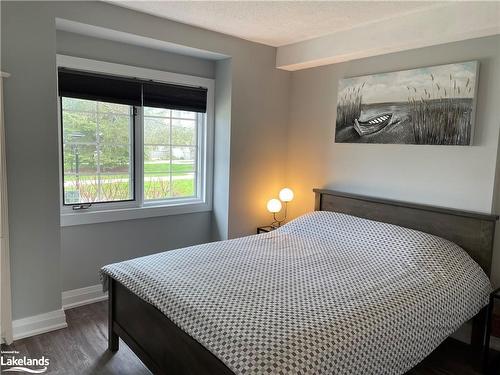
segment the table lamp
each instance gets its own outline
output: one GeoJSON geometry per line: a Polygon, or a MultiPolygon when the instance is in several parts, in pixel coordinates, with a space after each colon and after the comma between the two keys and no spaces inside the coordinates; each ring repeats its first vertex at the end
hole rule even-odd
{"type": "Polygon", "coordinates": [[[274,220],[271,224],[271,226],[276,228],[281,226],[282,223],[286,220],[287,212],[287,206],[288,202],[292,201],[294,196],[293,191],[289,188],[283,188],[279,193],[279,199],[273,198],[267,202],[267,208],[269,212],[273,214],[273,218],[274,220]],[[282,201],[284,204],[284,215],[282,219],[278,219],[277,214],[281,211],[282,207],[282,201]]]}

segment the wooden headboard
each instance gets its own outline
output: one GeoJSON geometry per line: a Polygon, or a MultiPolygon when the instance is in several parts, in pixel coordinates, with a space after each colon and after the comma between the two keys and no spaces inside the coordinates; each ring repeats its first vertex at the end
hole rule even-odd
{"type": "Polygon", "coordinates": [[[485,214],[396,201],[321,189],[314,189],[315,195],[315,210],[332,211],[392,224],[432,234],[449,240],[462,247],[484,270],[489,277],[491,271],[492,255],[496,221],[500,217],[492,214],[485,214]]]}

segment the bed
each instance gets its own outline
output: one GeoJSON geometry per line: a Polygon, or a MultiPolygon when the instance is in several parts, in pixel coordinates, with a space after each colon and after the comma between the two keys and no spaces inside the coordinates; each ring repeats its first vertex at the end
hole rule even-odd
{"type": "Polygon", "coordinates": [[[307,214],[270,233],[180,249],[106,266],[102,271],[109,294],[109,350],[118,351],[118,337],[122,338],[154,374],[275,374],[304,373],[325,374],[376,373],[402,374],[416,365],[464,322],[473,319],[472,344],[484,344],[484,310],[491,287],[487,276],[490,272],[494,229],[497,216],[445,209],[315,189],[316,200],[314,213],[307,214]]]}

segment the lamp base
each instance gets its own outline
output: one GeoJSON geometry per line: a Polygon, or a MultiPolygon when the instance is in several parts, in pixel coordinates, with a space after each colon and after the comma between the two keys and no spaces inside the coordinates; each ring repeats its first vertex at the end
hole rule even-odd
{"type": "Polygon", "coordinates": [[[285,201],[285,209],[283,218],[280,220],[278,219],[276,213],[273,213],[273,217],[274,221],[270,224],[271,227],[278,228],[283,224],[286,219],[287,213],[287,204],[285,201]]]}

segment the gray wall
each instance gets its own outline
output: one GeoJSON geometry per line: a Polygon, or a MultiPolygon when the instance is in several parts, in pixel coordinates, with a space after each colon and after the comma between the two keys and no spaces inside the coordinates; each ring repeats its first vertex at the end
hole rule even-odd
{"type": "Polygon", "coordinates": [[[99,284],[98,271],[103,265],[150,254],[161,251],[178,248],[210,241],[211,212],[205,212],[182,215],[173,215],[164,217],[103,223],[87,225],[64,227],[62,231],[61,271],[62,275],[62,290],[64,291],[99,284]]]}
{"type": "MultiPolygon", "coordinates": [[[[229,237],[253,233],[256,226],[269,221],[264,205],[268,196],[275,195],[284,180],[285,161],[274,156],[285,152],[285,134],[288,105],[288,84],[290,73],[274,69],[276,49],[213,32],[143,14],[101,2],[2,2],[2,69],[12,74],[5,84],[5,120],[7,135],[8,180],[9,190],[13,318],[17,319],[57,309],[61,304],[61,258],[65,268],[69,257],[73,258],[75,281],[64,280],[65,288],[87,286],[83,274],[95,274],[88,260],[100,253],[99,262],[112,261],[135,255],[139,251],[149,252],[165,248],[182,246],[209,239],[211,214],[178,216],[165,218],[67,228],[63,230],[63,254],[61,254],[59,215],[57,124],[56,104],[56,38],[55,21],[56,17],[220,53],[231,57],[231,73],[230,95],[230,127],[225,119],[224,132],[230,132],[231,144],[222,157],[230,171],[229,181],[219,183],[230,195],[216,201],[228,207],[219,211],[226,224],[229,237]],[[110,247],[123,250],[116,257],[108,252],[110,247]],[[37,191],[33,192],[33,179],[37,180],[37,191]],[[114,239],[109,235],[105,228],[112,228],[114,239]],[[80,276],[77,266],[86,269],[80,276]]],[[[79,37],[61,36],[59,51],[70,47],[65,41],[79,37]]],[[[83,51],[81,56],[85,57],[92,51],[83,51]]],[[[120,51],[109,52],[118,58],[120,51]]]]}
{"type": "MultiPolygon", "coordinates": [[[[120,221],[103,224],[81,225],[61,228],[61,256],[62,290],[66,291],[99,283],[98,270],[106,264],[149,254],[163,250],[167,250],[211,241],[211,213],[194,213],[196,214],[170,216],[128,221],[120,221]]],[[[66,32],[56,31],[56,45],[57,53],[123,64],[211,78],[215,78],[215,62],[116,42],[66,32]]]]}
{"type": "MultiPolygon", "coordinates": [[[[492,212],[495,175],[499,136],[500,108],[500,36],[496,36],[403,52],[299,71],[292,74],[288,139],[287,181],[296,192],[297,198],[290,206],[293,216],[313,209],[312,187],[325,187],[361,194],[482,212],[492,212]],[[334,128],[336,112],[337,85],[339,78],[463,61],[480,60],[479,87],[474,147],[446,146],[334,144],[334,128]]],[[[495,258],[494,280],[500,284],[500,256],[495,258]]],[[[499,241],[496,252],[500,252],[499,241]]]]}
{"type": "Polygon", "coordinates": [[[8,183],[8,193],[11,259],[12,311],[14,319],[54,310],[61,307],[60,287],[60,251],[58,159],[55,65],[55,28],[48,9],[38,6],[36,11],[31,11],[29,3],[6,4],[2,1],[1,26],[2,69],[10,73],[11,77],[4,82],[4,97],[8,183]]]}
{"type": "Polygon", "coordinates": [[[212,235],[212,240],[223,240],[228,238],[229,232],[228,212],[229,208],[230,157],[231,115],[231,92],[232,88],[231,81],[231,59],[217,60],[215,73],[216,77],[215,98],[216,105],[215,116],[217,119],[217,125],[215,129],[214,170],[213,208],[212,235]]]}
{"type": "Polygon", "coordinates": [[[296,192],[296,198],[290,207],[293,216],[313,208],[311,188],[321,186],[398,199],[487,212],[492,208],[498,146],[500,67],[499,36],[382,56],[292,73],[275,70],[275,49],[100,2],[1,2],[2,69],[13,75],[5,83],[5,118],[7,137],[8,176],[13,306],[13,317],[17,319],[57,309],[61,304],[61,290],[87,286],[96,282],[97,268],[102,264],[165,249],[189,245],[215,238],[233,237],[253,233],[256,226],[270,221],[264,205],[287,182],[296,192]],[[59,228],[58,157],[56,99],[56,51],[75,54],[81,56],[105,59],[156,68],[165,66],[182,73],[194,68],[201,75],[215,75],[217,79],[216,135],[214,212],[65,228],[59,228]],[[444,147],[389,145],[350,145],[333,143],[337,80],[342,77],[473,59],[481,59],[481,67],[476,137],[473,147],[444,147]],[[208,66],[205,62],[165,55],[151,50],[152,61],[145,62],[142,48],[126,46],[137,53],[130,54],[118,43],[93,40],[60,32],[56,42],[55,17],[57,17],[224,54],[232,58],[208,66]]]}
{"type": "Polygon", "coordinates": [[[58,30],[56,33],[56,45],[57,53],[73,56],[141,67],[167,71],[175,73],[191,75],[208,78],[215,78],[215,61],[181,55],[153,49],[86,36],[58,30]]]}

